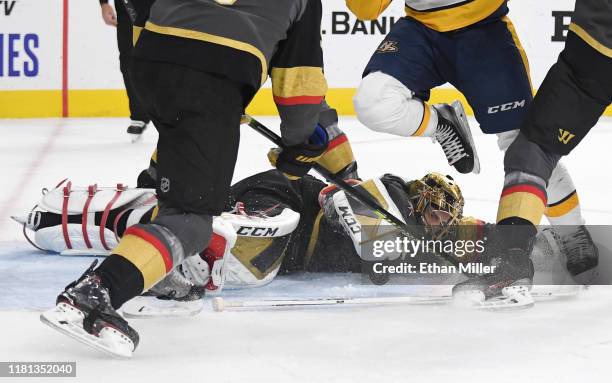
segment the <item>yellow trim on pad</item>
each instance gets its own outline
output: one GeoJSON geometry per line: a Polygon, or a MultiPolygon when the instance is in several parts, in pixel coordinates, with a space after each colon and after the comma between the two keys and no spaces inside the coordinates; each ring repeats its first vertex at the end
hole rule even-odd
{"type": "MultiPolygon", "coordinates": [[[[0,118],[39,118],[62,117],[62,90],[30,90],[4,91],[0,90],[0,118]]],[[[92,90],[69,90],[69,117],[129,117],[128,99],[125,90],[109,89],[96,89],[92,90]]],[[[356,88],[330,88],[326,95],[327,102],[336,109],[340,115],[355,115],[352,99],[356,91],[356,88]]],[[[247,109],[248,113],[252,115],[277,115],[276,107],[273,101],[271,88],[261,89],[247,109]]],[[[460,92],[454,89],[438,88],[431,91],[430,104],[452,101],[458,99],[462,102],[468,115],[473,116],[473,112],[460,92]]],[[[604,116],[612,116],[612,105],[604,111],[604,116]]]]}

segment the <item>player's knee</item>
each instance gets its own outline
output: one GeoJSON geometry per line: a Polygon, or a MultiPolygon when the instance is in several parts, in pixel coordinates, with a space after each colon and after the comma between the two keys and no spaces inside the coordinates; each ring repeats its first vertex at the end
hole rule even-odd
{"type": "Polygon", "coordinates": [[[164,227],[170,231],[178,240],[182,246],[185,256],[199,253],[205,249],[212,235],[212,216],[200,214],[177,212],[173,210],[165,211],[162,207],[159,214],[155,219],[153,223],[164,227]]]}
{"type": "Polygon", "coordinates": [[[403,136],[410,136],[417,130],[422,119],[424,106],[421,101],[412,99],[412,92],[398,80],[387,74],[380,72],[373,72],[363,78],[353,101],[358,120],[370,129],[375,131],[403,136]]]}
{"type": "Polygon", "coordinates": [[[503,152],[505,152],[516,138],[519,134],[519,130],[517,129],[515,130],[507,131],[495,134],[497,135],[497,142],[499,149],[503,152]]]}
{"type": "Polygon", "coordinates": [[[558,162],[561,156],[547,151],[535,143],[529,140],[521,132],[517,137],[507,149],[504,160],[504,167],[507,175],[512,172],[516,172],[533,176],[543,179],[546,183],[550,178],[551,174],[558,162]]]}

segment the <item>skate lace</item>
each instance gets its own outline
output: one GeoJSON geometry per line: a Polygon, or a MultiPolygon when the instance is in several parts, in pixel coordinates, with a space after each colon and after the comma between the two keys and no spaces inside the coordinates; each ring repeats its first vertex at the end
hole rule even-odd
{"type": "Polygon", "coordinates": [[[436,139],[440,144],[447,158],[449,165],[452,165],[466,156],[465,147],[460,138],[451,125],[447,123],[443,123],[438,126],[435,135],[436,139]]]}

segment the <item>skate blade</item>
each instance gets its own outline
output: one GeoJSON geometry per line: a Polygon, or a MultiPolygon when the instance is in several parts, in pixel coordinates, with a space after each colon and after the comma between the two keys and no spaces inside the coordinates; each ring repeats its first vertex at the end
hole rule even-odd
{"type": "Polygon", "coordinates": [[[530,308],[535,305],[535,301],[533,297],[526,288],[514,288],[503,292],[503,295],[485,300],[484,294],[480,290],[467,291],[463,291],[456,294],[453,298],[453,302],[456,307],[479,310],[480,311],[507,311],[522,310],[530,308]]]}
{"type": "Polygon", "coordinates": [[[559,286],[553,285],[539,285],[534,287],[531,293],[535,300],[552,300],[556,299],[569,298],[578,296],[581,292],[585,290],[585,287],[581,285],[563,285],[559,286]]]}
{"type": "Polygon", "coordinates": [[[197,315],[203,310],[204,306],[202,299],[187,302],[168,300],[162,300],[152,297],[137,297],[125,303],[122,309],[123,315],[128,318],[151,318],[174,317],[185,317],[197,315]]]}
{"type": "Polygon", "coordinates": [[[466,115],[465,111],[460,101],[455,101],[450,105],[455,111],[458,117],[459,117],[460,127],[467,139],[470,145],[473,149],[474,161],[474,165],[472,173],[476,174],[480,174],[480,163],[476,148],[470,128],[466,115]]]}
{"type": "Polygon", "coordinates": [[[64,303],[60,303],[54,308],[44,312],[40,316],[41,322],[62,333],[82,343],[115,357],[124,358],[131,358],[133,350],[133,344],[124,340],[125,336],[118,335],[116,330],[107,327],[100,333],[100,337],[87,333],[82,327],[83,314],[78,310],[64,303]]]}
{"type": "Polygon", "coordinates": [[[483,302],[475,308],[482,311],[508,311],[523,310],[527,309],[532,308],[535,304],[533,297],[528,298],[524,299],[520,299],[505,297],[500,297],[496,298],[493,298],[483,302]]]}

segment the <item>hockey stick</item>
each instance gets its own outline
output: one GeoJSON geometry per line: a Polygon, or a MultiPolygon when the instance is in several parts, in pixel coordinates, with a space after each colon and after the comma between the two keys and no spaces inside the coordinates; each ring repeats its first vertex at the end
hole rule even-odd
{"type": "MultiPolygon", "coordinates": [[[[212,298],[212,309],[217,312],[232,310],[254,310],[263,309],[316,308],[328,306],[387,305],[424,305],[447,304],[453,300],[453,295],[433,295],[431,296],[407,296],[373,297],[323,298],[297,299],[280,299],[228,300],[218,297],[212,298]]],[[[533,302],[525,301],[508,303],[507,301],[494,300],[484,304],[471,306],[471,308],[486,311],[504,311],[528,308],[533,306],[533,302]]],[[[573,297],[580,293],[584,288],[579,288],[569,291],[536,291],[532,293],[534,300],[540,301],[573,297]]]]}
{"type": "Polygon", "coordinates": [[[396,297],[372,297],[338,298],[292,299],[247,300],[243,301],[237,300],[226,300],[220,297],[215,297],[212,301],[212,307],[214,311],[219,312],[235,309],[261,309],[284,308],[299,308],[328,306],[347,305],[375,305],[398,304],[405,304],[418,305],[447,303],[452,298],[449,296],[398,296],[396,297]]]}
{"type": "MultiPolygon", "coordinates": [[[[414,239],[414,235],[410,231],[405,223],[384,208],[368,195],[355,188],[323,167],[315,162],[312,168],[327,180],[335,185],[346,193],[374,211],[380,217],[393,225],[405,236],[410,239],[414,239]]],[[[267,138],[282,149],[285,145],[281,137],[261,123],[248,115],[244,115],[242,122],[247,124],[252,128],[267,138]]],[[[458,266],[458,261],[451,257],[445,254],[437,254],[441,257],[452,264],[458,266]]]]}
{"type": "MultiPolygon", "coordinates": [[[[315,162],[312,168],[330,182],[336,185],[342,190],[376,212],[379,216],[396,226],[401,231],[407,231],[404,222],[389,212],[368,196],[363,194],[359,190],[354,188],[343,180],[330,172],[319,164],[315,162]]],[[[244,115],[247,124],[252,128],[267,138],[282,149],[285,145],[280,136],[250,116],[244,115]]]]}

